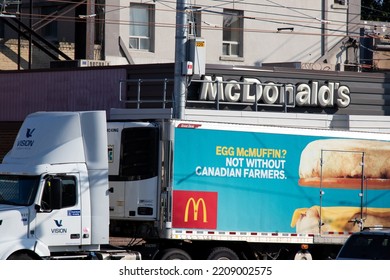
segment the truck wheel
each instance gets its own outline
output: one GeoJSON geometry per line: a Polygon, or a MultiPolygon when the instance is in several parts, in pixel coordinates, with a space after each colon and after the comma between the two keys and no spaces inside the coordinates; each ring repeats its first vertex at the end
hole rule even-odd
{"type": "Polygon", "coordinates": [[[28,254],[29,253],[15,253],[8,257],[8,260],[33,260],[35,259],[28,254]]]}
{"type": "Polygon", "coordinates": [[[207,259],[210,260],[239,260],[239,258],[236,253],[232,250],[228,248],[224,247],[217,247],[213,249],[212,249],[207,259]]]}
{"type": "Polygon", "coordinates": [[[309,251],[303,251],[301,250],[297,252],[294,258],[294,260],[312,260],[312,257],[309,251]]]}
{"type": "Polygon", "coordinates": [[[189,254],[183,250],[174,248],[170,248],[172,249],[167,249],[163,251],[161,256],[161,260],[191,260],[191,258],[189,254]]]}

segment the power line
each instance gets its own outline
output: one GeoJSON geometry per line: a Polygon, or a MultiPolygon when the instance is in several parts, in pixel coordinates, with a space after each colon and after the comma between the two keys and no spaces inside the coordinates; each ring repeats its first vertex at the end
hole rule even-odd
{"type": "MultiPolygon", "coordinates": [[[[285,25],[287,24],[308,29],[321,30],[321,22],[315,17],[305,13],[318,11],[314,9],[303,9],[299,8],[298,14],[304,17],[304,19],[289,15],[289,19],[285,19],[281,17],[244,16],[244,20],[253,20],[285,25]]],[[[318,36],[331,37],[329,36],[340,37],[345,37],[345,30],[341,30],[329,28],[325,28],[325,33],[321,34],[307,31],[293,31],[288,34],[299,35],[318,36]]],[[[200,6],[199,10],[206,14],[209,13],[218,14],[220,17],[224,15],[223,10],[225,6],[232,4],[232,1],[228,1],[214,0],[219,4],[215,5],[207,5],[200,6]],[[213,8],[217,11],[212,11],[213,8]]],[[[257,7],[278,7],[296,12],[297,7],[290,7],[279,4],[274,1],[266,0],[269,4],[256,3],[245,1],[241,1],[238,3],[257,7]]],[[[154,6],[154,10],[160,12],[165,12],[177,13],[176,9],[169,5],[175,2],[164,0],[156,2],[154,6]],[[157,8],[158,3],[165,8],[157,8]]],[[[113,5],[96,3],[95,5],[101,9],[104,15],[124,9],[128,9],[130,6],[120,5],[113,5]]],[[[122,19],[104,19],[100,17],[95,19],[96,23],[131,25],[130,20],[126,21],[122,19]]],[[[286,34],[272,29],[250,28],[242,28],[243,32],[259,33],[264,34],[270,33],[277,34],[286,34]]],[[[44,18],[49,19],[55,18],[49,16],[37,13],[35,14],[21,13],[19,18],[30,19],[40,19],[44,18]]],[[[56,20],[66,22],[82,22],[85,20],[78,17],[72,16],[66,16],[56,17],[56,20]]],[[[176,24],[168,22],[155,22],[153,27],[160,28],[176,28],[176,24]]],[[[262,11],[249,10],[247,6],[244,12],[257,14],[276,15],[275,13],[269,13],[262,11]]],[[[202,29],[209,30],[221,30],[224,28],[218,25],[210,26],[202,25],[202,29]]],[[[74,4],[74,1],[58,0],[49,0],[48,2],[60,4],[74,4]]],[[[327,23],[326,26],[344,26],[345,22],[332,21],[331,23],[327,23]]],[[[361,34],[355,33],[352,37],[359,38],[361,34]]],[[[156,1],[142,2],[144,3],[154,3],[156,1]]]]}
{"type": "MultiPolygon", "coordinates": [[[[243,16],[248,20],[254,20],[283,25],[290,24],[299,27],[307,28],[312,29],[316,29],[320,30],[322,26],[313,26],[308,24],[317,24],[317,22],[308,21],[300,20],[288,20],[280,18],[255,17],[251,17],[243,16]]],[[[109,19],[96,18],[96,22],[104,22],[107,24],[122,24],[129,25],[131,21],[126,21],[122,19],[117,20],[109,19]]],[[[28,13],[21,13],[19,17],[27,19],[31,17],[35,19],[47,18],[48,20],[56,18],[37,13],[31,15],[28,13]]],[[[109,10],[105,9],[104,14],[106,14],[117,11],[122,9],[129,8],[129,6],[110,5],[96,4],[106,7],[111,7],[115,10],[109,10]]],[[[67,16],[56,17],[57,21],[64,21],[83,22],[83,20],[77,17],[67,16]]],[[[156,22],[155,25],[157,27],[177,27],[173,24],[165,23],[161,23],[156,22]]],[[[161,9],[155,8],[155,11],[168,12],[172,12],[176,13],[176,10],[172,8],[167,10],[168,9],[161,9]]],[[[338,32],[342,33],[346,31],[342,30],[334,29],[329,28],[325,28],[325,31],[334,32],[338,32]]],[[[50,0],[50,2],[57,3],[71,3],[70,1],[58,0],[50,0]]],[[[303,34],[312,35],[312,32],[299,32],[299,34],[303,34]]],[[[254,33],[253,29],[249,29],[243,28],[243,32],[249,30],[254,33]]],[[[203,13],[213,13],[207,10],[204,10],[203,13]]],[[[342,26],[346,23],[340,22],[338,26],[342,26]]],[[[158,1],[158,3],[165,2],[171,3],[169,1],[158,1]]],[[[311,20],[316,20],[318,18],[310,17],[311,20]]],[[[266,33],[272,32],[272,30],[265,30],[266,33]]],[[[211,6],[206,6],[205,9],[210,9],[211,6]]],[[[223,11],[218,13],[223,17],[223,11]]],[[[336,26],[338,25],[334,22],[327,25],[332,24],[336,26]]],[[[331,36],[331,34],[325,34],[325,36],[331,36]]],[[[261,29],[258,29],[258,32],[261,32],[261,29]]],[[[260,4],[252,4],[258,6],[260,4]]],[[[255,11],[255,13],[261,13],[256,11],[255,11]]],[[[206,29],[209,27],[203,27],[206,29]]],[[[318,22],[319,25],[322,23],[318,22]]],[[[214,8],[216,6],[212,6],[214,8]]],[[[219,27],[218,29],[223,27],[219,27]]]]}
{"type": "MultiPolygon", "coordinates": [[[[94,6],[99,6],[107,8],[112,7],[115,9],[107,12],[106,10],[106,14],[114,11],[129,8],[129,6],[112,5],[106,4],[98,4],[98,3],[94,6]]],[[[172,7],[165,3],[176,3],[174,2],[165,0],[161,0],[159,1],[151,1],[143,2],[143,4],[150,3],[155,3],[159,4],[164,5],[170,8],[172,12],[178,12],[172,7]]],[[[74,4],[74,2],[73,1],[65,0],[49,0],[47,1],[53,3],[74,4]]],[[[267,5],[256,3],[254,3],[246,2],[240,1],[246,5],[263,6],[267,6],[267,5]]],[[[202,10],[203,9],[208,8],[208,9],[212,8],[216,8],[222,5],[221,3],[221,5],[207,6],[203,6],[202,10]]],[[[250,12],[263,13],[267,14],[268,13],[258,11],[248,10],[242,10],[245,12],[250,12]]],[[[288,15],[274,13],[270,13],[268,14],[278,15],[284,17],[288,15]]],[[[223,5],[226,5],[233,2],[230,1],[224,1],[223,5]]],[[[298,8],[292,7],[287,7],[285,8],[292,9],[296,9],[298,8]]],[[[307,10],[309,11],[310,9],[305,9],[300,7],[299,9],[303,10],[307,10]]],[[[307,18],[315,19],[315,18],[311,16],[307,16],[307,18]]],[[[319,12],[319,10],[314,10],[312,8],[311,11],[315,11],[319,12]]],[[[291,15],[288,17],[292,17],[291,15]]]]}

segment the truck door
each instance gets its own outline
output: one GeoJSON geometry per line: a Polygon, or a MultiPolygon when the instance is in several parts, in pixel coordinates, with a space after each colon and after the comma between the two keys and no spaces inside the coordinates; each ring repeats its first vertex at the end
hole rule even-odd
{"type": "Polygon", "coordinates": [[[109,166],[109,175],[110,187],[112,191],[110,194],[110,219],[122,219],[152,221],[157,219],[159,187],[159,146],[160,140],[159,127],[155,124],[147,122],[108,122],[108,144],[109,166]]]}
{"type": "Polygon", "coordinates": [[[82,241],[81,218],[80,204],[76,176],[66,176],[58,176],[46,179],[40,202],[40,208],[37,212],[36,217],[35,233],[37,238],[49,246],[81,245],[82,241]]]}
{"type": "Polygon", "coordinates": [[[320,233],[328,233],[336,228],[340,231],[357,231],[363,227],[366,213],[366,204],[367,182],[365,178],[364,171],[365,164],[364,157],[364,152],[358,151],[322,150],[321,155],[320,197],[320,233]],[[333,176],[330,174],[340,173],[340,164],[335,165],[330,159],[338,159],[341,163],[341,168],[345,165],[353,165],[346,168],[348,170],[353,170],[353,174],[347,174],[344,176],[333,176]]]}

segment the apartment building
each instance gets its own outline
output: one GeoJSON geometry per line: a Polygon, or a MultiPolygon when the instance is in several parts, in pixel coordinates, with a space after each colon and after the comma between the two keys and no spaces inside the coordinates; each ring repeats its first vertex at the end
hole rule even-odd
{"type": "Polygon", "coordinates": [[[178,28],[188,40],[197,38],[203,42],[205,63],[220,64],[258,66],[269,63],[289,63],[297,67],[312,67],[316,69],[343,69],[345,65],[356,64],[360,61],[356,50],[361,28],[360,17],[360,0],[324,0],[318,1],[298,0],[182,0],[178,1],[164,0],[86,0],[82,1],[60,0],[23,1],[9,0],[0,0],[0,32],[2,51],[8,58],[0,57],[3,67],[19,64],[16,59],[21,58],[21,69],[32,68],[43,68],[49,65],[51,60],[65,60],[82,59],[103,60],[112,65],[160,63],[174,62],[176,33],[178,28]],[[51,46],[36,47],[43,41],[31,39],[29,30],[34,34],[40,35],[55,46],[61,52],[54,52],[54,57],[45,53],[51,46]],[[16,23],[12,29],[8,23],[18,19],[28,27],[22,27],[16,23]],[[186,23],[184,26],[177,23],[177,15],[184,15],[186,23]]]}
{"type": "Polygon", "coordinates": [[[303,67],[330,68],[343,67],[345,63],[358,63],[358,57],[354,51],[350,51],[351,42],[360,38],[360,1],[350,1],[348,6],[346,1],[334,0],[311,1],[307,0],[288,0],[230,1],[186,0],[184,9],[179,10],[176,1],[146,1],[142,0],[120,1],[120,7],[117,0],[107,0],[105,18],[105,59],[114,64],[129,64],[173,62],[175,53],[175,30],[182,27],[176,22],[176,13],[184,13],[188,22],[186,33],[187,38],[201,38],[204,42],[206,63],[217,64],[260,66],[266,63],[297,63],[303,67]]]}

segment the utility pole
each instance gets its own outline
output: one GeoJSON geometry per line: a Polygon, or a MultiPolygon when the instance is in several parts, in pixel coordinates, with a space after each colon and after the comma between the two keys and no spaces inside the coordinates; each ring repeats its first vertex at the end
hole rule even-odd
{"type": "Polygon", "coordinates": [[[90,59],[93,60],[94,58],[94,54],[95,34],[95,15],[96,17],[95,10],[95,0],[87,0],[86,19],[86,59],[90,59]]]}
{"type": "Polygon", "coordinates": [[[87,0],[83,4],[77,5],[76,10],[76,14],[83,20],[75,22],[75,59],[94,59],[94,53],[95,31],[95,0],[87,0]]]}
{"type": "Polygon", "coordinates": [[[186,81],[186,77],[183,72],[182,68],[187,58],[186,51],[188,30],[187,27],[186,0],[177,0],[176,13],[176,26],[175,49],[175,63],[174,86],[174,103],[173,114],[174,118],[179,119],[184,119],[184,113],[186,97],[187,86],[186,81]]]}
{"type": "Polygon", "coordinates": [[[33,21],[32,19],[33,17],[33,1],[31,0],[28,2],[30,3],[29,8],[29,14],[30,12],[29,21],[29,26],[30,30],[29,35],[29,45],[28,62],[28,69],[31,69],[32,67],[32,57],[33,49],[32,38],[32,31],[31,33],[33,21]]]}

